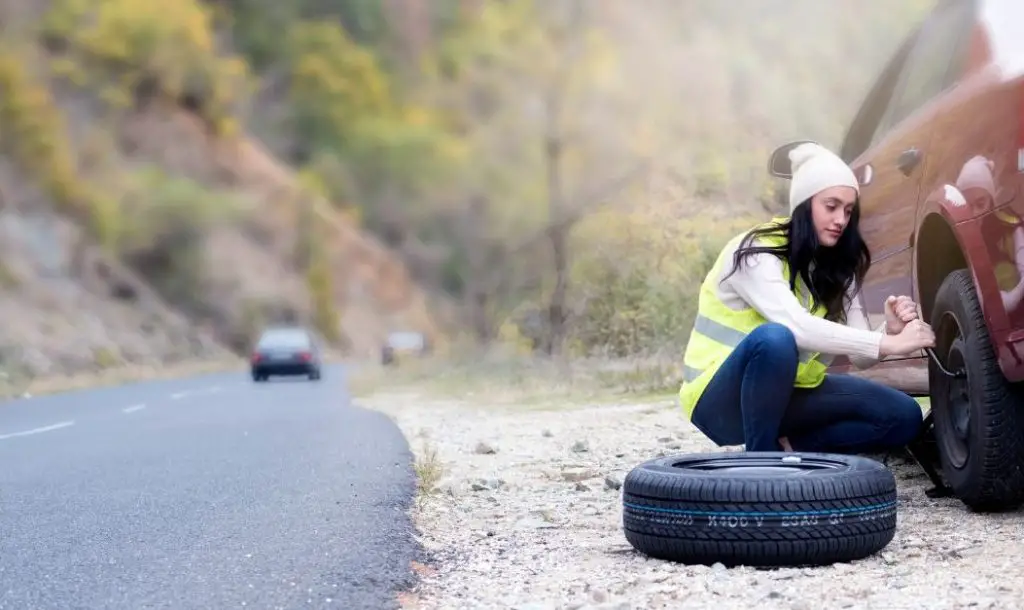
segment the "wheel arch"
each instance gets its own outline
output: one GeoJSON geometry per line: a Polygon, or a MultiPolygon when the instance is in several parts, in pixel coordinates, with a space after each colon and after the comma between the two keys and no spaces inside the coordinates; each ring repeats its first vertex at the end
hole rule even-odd
{"type": "Polygon", "coordinates": [[[914,283],[916,299],[920,305],[922,317],[926,322],[933,323],[934,306],[938,289],[948,274],[957,269],[968,269],[981,305],[986,327],[1004,374],[1016,381],[1024,370],[1005,348],[1009,322],[997,284],[992,264],[988,257],[984,237],[981,232],[979,218],[970,218],[966,207],[932,197],[921,214],[914,243],[914,283]]]}
{"type": "Polygon", "coordinates": [[[920,225],[915,243],[915,271],[917,300],[921,307],[921,312],[924,320],[930,321],[939,287],[945,278],[953,271],[964,268],[971,268],[968,258],[951,223],[939,213],[931,213],[924,218],[920,225]]]}

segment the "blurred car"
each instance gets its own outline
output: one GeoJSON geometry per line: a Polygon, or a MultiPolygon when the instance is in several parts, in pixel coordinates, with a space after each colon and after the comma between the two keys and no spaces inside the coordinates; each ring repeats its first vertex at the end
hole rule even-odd
{"type": "Polygon", "coordinates": [[[389,365],[409,357],[422,357],[430,352],[429,341],[423,333],[412,331],[398,331],[388,334],[381,351],[381,361],[383,365],[389,365]]]}
{"type": "Polygon", "coordinates": [[[263,381],[272,376],[306,376],[313,381],[321,379],[321,352],[316,338],[306,329],[299,327],[277,327],[264,330],[257,342],[252,353],[250,361],[252,379],[257,382],[263,381]]]}
{"type": "MultiPolygon", "coordinates": [[[[913,395],[927,396],[931,399],[921,443],[934,448],[943,477],[934,469],[928,472],[936,484],[935,495],[950,493],[977,510],[1018,506],[1024,499],[1024,201],[1020,191],[1024,183],[1024,3],[1020,0],[938,0],[932,10],[897,48],[868,91],[850,125],[839,152],[861,182],[861,228],[874,260],[861,291],[862,304],[875,328],[884,320],[883,306],[887,295],[909,294],[919,303],[922,317],[936,330],[936,348],[906,357],[890,357],[871,370],[855,371],[846,357],[833,359],[832,371],[866,376],[913,395]]],[[[785,153],[795,142],[774,152],[769,164],[772,174],[788,178],[785,153]]]]}

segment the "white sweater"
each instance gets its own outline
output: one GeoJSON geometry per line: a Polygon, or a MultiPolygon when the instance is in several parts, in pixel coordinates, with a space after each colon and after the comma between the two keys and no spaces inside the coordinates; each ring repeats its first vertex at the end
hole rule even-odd
{"type": "MultiPolygon", "coordinates": [[[[847,355],[856,368],[869,368],[880,361],[880,345],[885,327],[884,323],[873,331],[857,297],[857,286],[851,287],[852,298],[847,313],[847,324],[840,324],[812,315],[790,290],[788,281],[784,278],[782,262],[775,255],[761,253],[746,258],[734,274],[718,284],[718,295],[724,304],[737,310],[750,306],[771,322],[781,323],[792,331],[799,349],[821,353],[826,364],[836,355],[847,355]]],[[[720,280],[731,271],[735,247],[726,252],[720,280]]]]}

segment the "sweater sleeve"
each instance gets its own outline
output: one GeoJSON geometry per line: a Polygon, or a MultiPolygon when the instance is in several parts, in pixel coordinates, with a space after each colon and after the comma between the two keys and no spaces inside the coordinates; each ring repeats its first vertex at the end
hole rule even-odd
{"type": "Polygon", "coordinates": [[[728,280],[731,288],[752,307],[768,320],[786,326],[794,333],[797,345],[800,349],[834,355],[846,355],[862,362],[879,359],[880,346],[883,335],[864,328],[859,328],[830,321],[813,315],[797,300],[784,276],[782,262],[772,254],[760,253],[747,258],[744,262],[728,280]]]}
{"type": "MultiPolygon", "coordinates": [[[[877,328],[871,330],[869,320],[858,298],[858,286],[852,286],[850,292],[851,297],[849,308],[847,312],[847,325],[851,327],[876,333],[880,335],[885,334],[885,321],[881,322],[877,328]]],[[[871,357],[859,356],[850,354],[849,357],[852,364],[859,369],[865,369],[875,365],[882,359],[877,356],[871,357]]]]}

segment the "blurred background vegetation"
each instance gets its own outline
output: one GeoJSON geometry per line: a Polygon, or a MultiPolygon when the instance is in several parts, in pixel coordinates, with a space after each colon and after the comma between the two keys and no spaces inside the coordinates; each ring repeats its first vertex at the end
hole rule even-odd
{"type": "Polygon", "coordinates": [[[573,357],[680,358],[694,310],[696,288],[725,238],[781,209],[764,167],[771,149],[789,139],[808,137],[835,146],[882,63],[934,0],[214,0],[3,0],[0,11],[0,228],[3,294],[0,307],[10,323],[0,344],[0,366],[42,372],[243,352],[262,323],[296,320],[312,323],[342,352],[375,359],[386,332],[409,329],[425,332],[440,346],[504,346],[524,353],[565,354],[573,357]]]}

